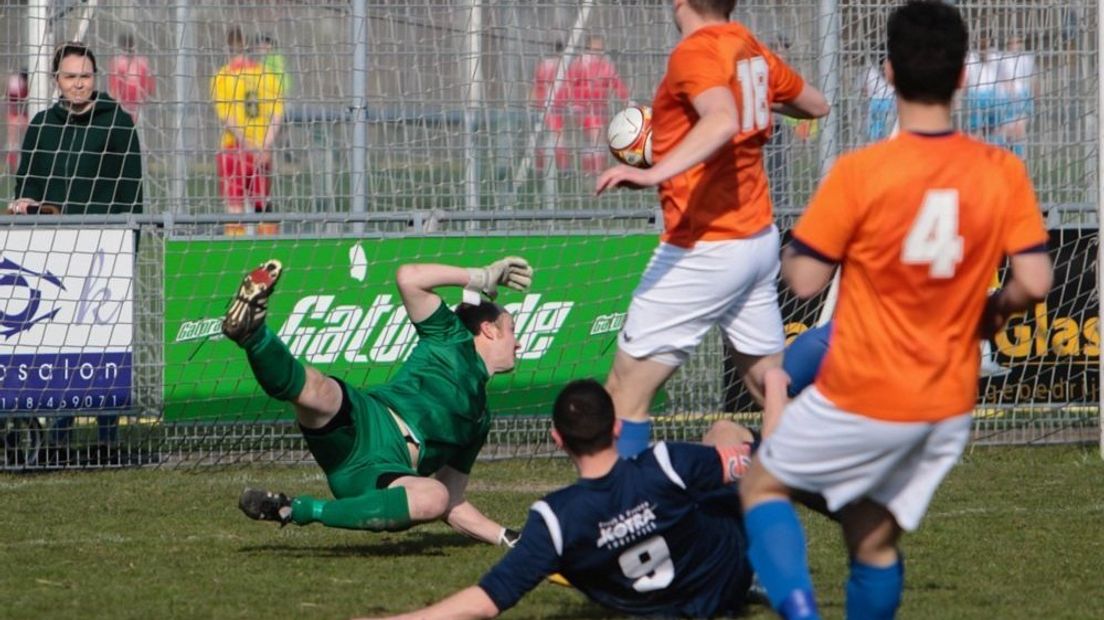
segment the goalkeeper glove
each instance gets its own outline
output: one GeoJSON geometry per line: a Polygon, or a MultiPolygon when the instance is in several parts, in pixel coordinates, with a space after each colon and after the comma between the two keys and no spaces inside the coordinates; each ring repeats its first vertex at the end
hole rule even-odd
{"type": "Polygon", "coordinates": [[[469,303],[479,303],[479,293],[493,300],[497,297],[499,284],[518,291],[524,291],[528,289],[532,281],[533,269],[523,258],[515,257],[507,257],[481,268],[468,268],[470,281],[465,287],[465,301],[469,303]]]}
{"type": "Polygon", "coordinates": [[[497,544],[501,546],[506,546],[513,549],[519,541],[521,536],[518,531],[507,528],[503,528],[499,535],[497,544]]]}

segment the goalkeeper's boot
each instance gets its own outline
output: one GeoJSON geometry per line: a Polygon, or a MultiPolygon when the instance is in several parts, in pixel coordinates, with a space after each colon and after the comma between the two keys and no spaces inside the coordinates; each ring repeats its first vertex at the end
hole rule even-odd
{"type": "Polygon", "coordinates": [[[292,516],[291,499],[282,493],[275,493],[260,489],[246,488],[242,493],[239,499],[239,506],[243,513],[251,519],[265,521],[274,521],[283,526],[291,522],[292,516]]]}
{"type": "Polygon", "coordinates": [[[240,345],[245,343],[252,334],[263,325],[267,310],[267,302],[282,272],[282,264],[277,260],[269,260],[249,273],[243,279],[222,323],[222,331],[227,337],[240,345]]]}

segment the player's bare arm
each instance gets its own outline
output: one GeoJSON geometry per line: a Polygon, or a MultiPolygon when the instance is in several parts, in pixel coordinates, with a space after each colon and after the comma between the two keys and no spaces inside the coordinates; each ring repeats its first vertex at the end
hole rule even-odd
{"type": "Polygon", "coordinates": [[[791,247],[787,247],[783,253],[782,268],[782,277],[794,294],[802,299],[807,299],[817,294],[829,284],[836,269],[836,265],[811,256],[800,254],[791,247]]]}
{"type": "MultiPolygon", "coordinates": [[[[498,609],[484,590],[477,586],[471,586],[446,598],[431,606],[404,614],[382,618],[376,620],[477,620],[497,617],[499,613],[498,609]]],[[[366,617],[357,620],[373,620],[366,617]]]]}
{"type": "Polygon", "coordinates": [[[487,517],[466,499],[465,494],[469,476],[458,471],[451,467],[445,466],[435,474],[435,478],[443,484],[448,491],[448,505],[441,519],[456,531],[472,538],[492,544],[504,544],[511,547],[516,542],[517,534],[487,517]]]}
{"type": "Polygon", "coordinates": [[[441,298],[434,292],[435,288],[442,286],[466,286],[470,278],[467,270],[463,268],[439,264],[403,264],[396,273],[396,283],[404,306],[411,321],[417,323],[425,320],[441,305],[441,298]]]}
{"type": "Polygon", "coordinates": [[[627,165],[619,165],[605,171],[597,180],[595,193],[599,195],[609,189],[620,186],[635,187],[648,187],[656,185],[682,173],[712,156],[718,148],[730,142],[739,130],[739,118],[731,90],[725,86],[717,86],[703,91],[691,101],[700,119],[672,151],[653,167],[646,169],[635,168],[627,165]]]}
{"type": "Polygon", "coordinates": [[[267,164],[271,163],[272,151],[275,143],[279,136],[283,122],[283,114],[274,111],[269,120],[269,125],[267,129],[263,144],[259,148],[258,155],[263,163],[267,164]]]}
{"type": "Polygon", "coordinates": [[[771,368],[764,374],[764,394],[762,436],[765,438],[770,436],[777,427],[781,419],[785,406],[788,401],[787,392],[791,379],[783,368],[771,368]]]}
{"type": "Polygon", "coordinates": [[[441,299],[433,290],[441,286],[461,286],[470,291],[494,299],[497,295],[497,286],[503,285],[516,290],[526,290],[532,282],[532,269],[524,259],[516,257],[508,257],[481,268],[463,268],[438,264],[409,264],[401,266],[396,275],[397,286],[410,320],[416,323],[425,320],[440,306],[441,299]]]}
{"type": "Polygon", "coordinates": [[[1043,300],[1051,288],[1053,277],[1051,261],[1046,251],[1013,255],[1010,259],[1012,274],[1007,284],[997,291],[989,298],[979,331],[982,337],[989,338],[1001,329],[1011,315],[1029,309],[1033,304],[1043,300]]]}
{"type": "Polygon", "coordinates": [[[797,97],[792,100],[783,102],[776,102],[772,104],[772,111],[796,119],[815,119],[827,116],[830,111],[830,105],[825,97],[818,89],[806,83],[797,97]]]}

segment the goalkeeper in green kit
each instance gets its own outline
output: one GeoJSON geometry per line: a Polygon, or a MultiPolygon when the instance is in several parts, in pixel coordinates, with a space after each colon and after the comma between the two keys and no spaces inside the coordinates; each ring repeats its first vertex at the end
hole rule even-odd
{"type": "Polygon", "coordinates": [[[281,274],[282,264],[272,259],[246,275],[221,326],[225,335],[244,349],[257,381],[269,396],[293,403],[297,420],[312,455],[324,471],[334,499],[319,499],[247,488],[240,497],[240,509],[252,519],[305,525],[317,522],[329,527],[376,531],[404,530],[419,523],[442,519],[458,532],[489,543],[513,546],[518,534],[490,520],[464,498],[470,470],[488,435],[491,422],[485,387],[492,375],[514,369],[517,349],[513,317],[493,301],[499,285],[525,291],[531,283],[532,269],[523,259],[510,257],[476,270],[436,264],[407,264],[399,268],[396,278],[400,296],[420,341],[391,382],[363,390],[302,364],[264,323],[268,299],[281,274]],[[465,301],[452,311],[433,290],[445,286],[464,287],[465,301]]]}

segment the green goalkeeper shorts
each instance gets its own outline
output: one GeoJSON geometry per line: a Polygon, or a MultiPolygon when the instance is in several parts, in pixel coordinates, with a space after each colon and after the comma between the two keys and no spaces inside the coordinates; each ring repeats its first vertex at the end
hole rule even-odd
{"type": "Polygon", "coordinates": [[[408,444],[387,407],[372,397],[358,390],[348,388],[343,381],[335,379],[342,389],[342,403],[338,413],[325,427],[318,429],[301,428],[310,451],[325,473],[331,492],[338,499],[360,495],[367,491],[386,487],[397,477],[419,475],[411,465],[408,444]]]}

